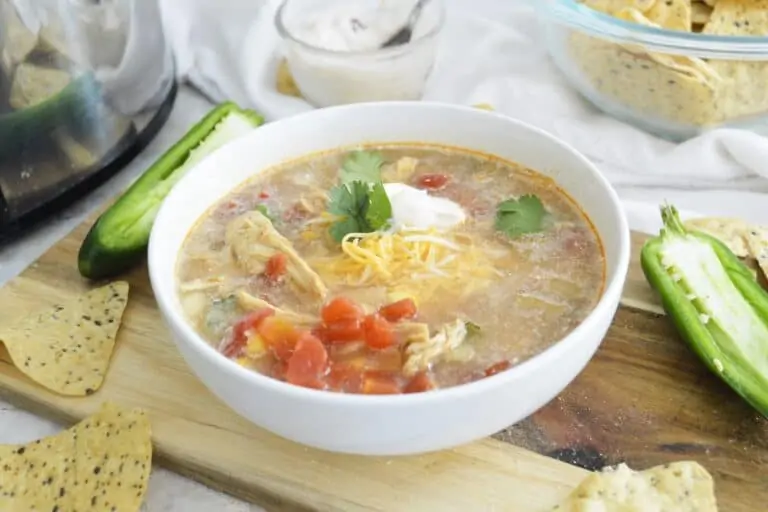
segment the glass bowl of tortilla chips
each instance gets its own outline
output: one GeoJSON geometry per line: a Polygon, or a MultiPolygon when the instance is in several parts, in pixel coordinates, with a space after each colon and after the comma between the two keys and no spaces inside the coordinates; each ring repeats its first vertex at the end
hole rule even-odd
{"type": "Polygon", "coordinates": [[[577,90],[604,112],[654,134],[672,140],[684,140],[711,129],[721,127],[744,128],[768,135],[768,0],[548,0],[535,3],[543,23],[545,40],[553,60],[577,90]]]}

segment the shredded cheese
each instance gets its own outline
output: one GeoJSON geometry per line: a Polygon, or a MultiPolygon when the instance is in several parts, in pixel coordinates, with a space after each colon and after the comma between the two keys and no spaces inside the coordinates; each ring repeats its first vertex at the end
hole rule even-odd
{"type": "Polygon", "coordinates": [[[385,286],[390,295],[411,297],[418,302],[426,302],[437,294],[463,297],[487,287],[500,273],[485,251],[478,247],[468,234],[440,232],[433,229],[424,231],[406,230],[393,233],[383,232],[349,234],[342,241],[340,254],[329,257],[321,257],[308,261],[325,282],[353,286],[385,286]]]}

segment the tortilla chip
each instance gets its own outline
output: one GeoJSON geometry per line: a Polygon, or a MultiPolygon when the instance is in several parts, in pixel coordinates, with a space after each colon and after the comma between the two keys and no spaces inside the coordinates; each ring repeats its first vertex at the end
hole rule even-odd
{"type": "Polygon", "coordinates": [[[622,108],[627,108],[668,121],[684,124],[707,124],[719,116],[717,82],[707,64],[701,60],[655,53],[650,54],[638,45],[630,48],[575,31],[570,37],[571,62],[580,68],[581,79],[590,85],[584,85],[605,97],[602,101],[612,99],[622,108]],[[686,65],[682,59],[688,59],[686,65]]]}
{"type": "Polygon", "coordinates": [[[750,254],[757,262],[765,277],[768,278],[768,227],[756,226],[752,226],[745,232],[746,240],[746,244],[750,254]]]}
{"type": "Polygon", "coordinates": [[[739,258],[746,258],[750,256],[750,252],[747,246],[747,241],[746,234],[750,226],[745,222],[739,219],[731,219],[707,217],[687,220],[683,223],[687,228],[699,231],[718,239],[725,245],[739,258]]]}
{"type": "Polygon", "coordinates": [[[633,471],[624,464],[588,475],[563,503],[553,509],[558,512],[583,512],[595,510],[606,512],[662,510],[673,511],[694,510],[700,512],[716,512],[717,508],[713,479],[701,465],[695,462],[679,462],[655,467],[639,472],[633,471]]]}
{"type": "Polygon", "coordinates": [[[120,281],[92,290],[77,298],[23,318],[15,325],[2,330],[0,337],[16,367],[34,381],[52,391],[69,396],[82,396],[91,394],[101,387],[111,359],[116,337],[127,302],[129,285],[125,282],[120,281]]]}
{"type": "Polygon", "coordinates": [[[691,5],[691,21],[692,25],[696,25],[701,26],[705,25],[709,22],[712,12],[712,7],[703,2],[693,2],[691,5]]]}
{"type": "Polygon", "coordinates": [[[692,25],[692,12],[690,0],[659,0],[645,13],[647,18],[654,23],[665,29],[690,32],[692,25]]]}
{"type": "Polygon", "coordinates": [[[645,12],[652,8],[657,1],[663,1],[661,0],[583,0],[583,4],[590,8],[604,13],[613,15],[626,8],[636,9],[641,12],[645,12]]]}
{"type": "Polygon", "coordinates": [[[150,422],[144,412],[138,409],[128,410],[106,402],[99,412],[67,430],[55,435],[23,445],[0,445],[0,511],[56,511],[60,512],[94,510],[121,512],[138,512],[144,498],[151,470],[152,451],[150,422]]]}
{"type": "Polygon", "coordinates": [[[768,35],[768,0],[718,0],[714,6],[709,21],[705,26],[702,32],[707,34],[741,36],[763,36],[768,35]]]}
{"type": "Polygon", "coordinates": [[[276,89],[281,94],[301,98],[302,96],[300,91],[291,73],[286,60],[283,59],[278,66],[276,78],[276,89]]]}

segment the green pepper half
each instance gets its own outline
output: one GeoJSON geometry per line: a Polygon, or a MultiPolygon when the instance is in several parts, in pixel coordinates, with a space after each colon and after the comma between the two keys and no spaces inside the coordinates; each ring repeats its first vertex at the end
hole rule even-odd
{"type": "Polygon", "coordinates": [[[226,102],[214,108],[181,139],[156,161],[94,224],[81,245],[78,257],[78,267],[82,276],[92,279],[106,278],[122,272],[142,260],[145,256],[153,223],[163,201],[174,185],[196,164],[217,149],[251,131],[263,123],[263,118],[253,111],[241,109],[233,102],[226,102]]]}
{"type": "Polygon", "coordinates": [[[641,255],[641,266],[648,281],[660,295],[663,307],[682,337],[707,366],[759,412],[768,418],[768,293],[758,284],[748,268],[720,241],[703,233],[685,229],[674,206],[662,206],[661,213],[664,225],[659,236],[649,239],[644,245],[641,255]]]}

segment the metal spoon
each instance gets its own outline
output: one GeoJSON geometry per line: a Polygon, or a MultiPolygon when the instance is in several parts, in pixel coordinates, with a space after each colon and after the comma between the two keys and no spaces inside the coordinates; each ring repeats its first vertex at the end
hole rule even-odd
{"type": "Polygon", "coordinates": [[[413,29],[419,18],[425,6],[430,0],[418,0],[417,2],[411,11],[405,25],[396,32],[387,40],[381,45],[381,48],[385,48],[402,45],[410,42],[413,34],[413,29]]]}

